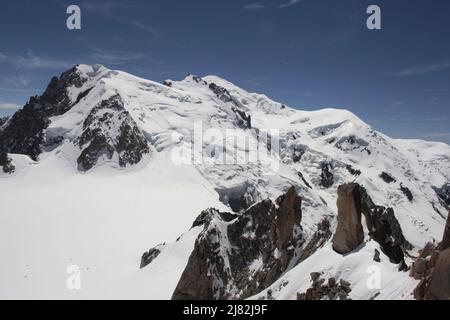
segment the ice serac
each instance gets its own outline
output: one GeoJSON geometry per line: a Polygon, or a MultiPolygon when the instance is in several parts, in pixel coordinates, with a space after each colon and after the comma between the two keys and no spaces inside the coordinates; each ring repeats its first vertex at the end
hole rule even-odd
{"type": "Polygon", "coordinates": [[[45,130],[50,123],[50,118],[56,116],[61,115],[68,111],[76,102],[71,99],[68,89],[72,87],[81,88],[86,79],[82,75],[77,66],[65,72],[58,78],[56,77],[52,78],[45,92],[40,96],[31,97],[22,109],[16,112],[0,131],[0,154],[7,153],[11,153],[28,155],[32,160],[38,160],[39,155],[43,152],[43,146],[45,142],[45,130]]]}
{"type": "Polygon", "coordinates": [[[297,194],[295,188],[291,188],[287,193],[279,197],[274,204],[271,200],[266,200],[256,204],[240,215],[234,216],[220,213],[216,210],[211,209],[202,213],[200,221],[204,221],[204,229],[197,238],[194,249],[171,299],[178,300],[243,299],[252,296],[269,286],[285,272],[294,258],[296,249],[300,248],[304,242],[301,225],[301,198],[297,194]]]}
{"type": "Polygon", "coordinates": [[[338,224],[336,232],[333,238],[333,249],[337,252],[343,254],[348,253],[358,248],[364,240],[364,233],[361,221],[361,203],[360,188],[358,184],[352,183],[343,185],[338,188],[338,198],[337,202],[338,212],[338,224]]]}
{"type": "Polygon", "coordinates": [[[115,95],[95,106],[83,123],[83,132],[77,141],[79,146],[82,151],[77,161],[81,170],[90,170],[98,161],[100,157],[105,156],[110,160],[117,154],[119,165],[122,167],[139,163],[144,155],[150,152],[150,148],[144,135],[123,105],[120,95],[115,95]]]}

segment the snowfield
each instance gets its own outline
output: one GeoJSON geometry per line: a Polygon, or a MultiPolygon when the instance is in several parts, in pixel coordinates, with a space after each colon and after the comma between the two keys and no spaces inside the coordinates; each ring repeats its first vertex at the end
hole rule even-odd
{"type": "MultiPolygon", "coordinates": [[[[364,186],[376,204],[393,208],[406,239],[413,245],[411,257],[428,242],[441,241],[448,210],[434,190],[450,183],[450,145],[434,142],[392,139],[376,131],[348,110],[327,109],[310,112],[292,109],[261,94],[250,93],[217,76],[189,77],[181,81],[169,81],[164,85],[100,66],[79,65],[76,70],[84,81],[81,87],[73,86],[67,88],[68,97],[74,104],[67,112],[51,118],[45,133],[46,140],[61,138],[59,143],[45,147],[37,162],[21,154],[10,154],[16,169],[13,174],[0,173],[0,299],[170,299],[183,271],[201,228],[191,228],[194,219],[207,207],[230,212],[238,205],[250,205],[267,198],[275,199],[293,185],[303,199],[302,227],[308,239],[313,235],[319,222],[325,217],[329,218],[333,232],[336,227],[337,186],[354,181],[364,186]],[[85,129],[83,123],[96,105],[117,94],[151,148],[137,165],[118,166],[118,153],[111,158],[102,156],[91,171],[80,171],[76,160],[82,152],[77,141],[85,129]],[[194,148],[195,123],[201,123],[204,131],[209,129],[232,130],[249,144],[237,147],[237,162],[229,164],[215,164],[220,143],[205,136],[206,151],[194,148]],[[267,141],[258,137],[264,130],[278,133],[280,152],[269,151],[258,161],[247,161],[254,151],[267,147],[267,141]],[[73,264],[81,268],[81,290],[67,289],[67,268],[73,264]],[[142,253],[163,242],[160,255],[147,268],[139,269],[142,253]],[[173,160],[181,154],[194,159],[198,150],[204,161],[180,164],[173,160]],[[332,172],[332,185],[326,188],[322,182],[323,164],[332,172]],[[226,89],[229,96],[211,91],[211,83],[226,89]],[[395,181],[387,184],[379,175],[387,172],[395,181]],[[404,186],[414,195],[411,202],[401,190],[404,186]],[[246,126],[247,115],[251,115],[251,127],[246,126]],[[360,171],[360,175],[349,172],[349,168],[360,171]],[[88,93],[77,101],[83,91],[88,93]]],[[[318,272],[351,282],[351,299],[412,299],[412,292],[417,282],[381,253],[381,289],[371,289],[367,284],[374,251],[378,246],[366,231],[365,243],[357,252],[343,256],[334,252],[329,242],[310,257],[284,274],[277,282],[253,298],[266,298],[269,289],[274,299],[295,299],[298,292],[304,292],[310,285],[310,272],[318,272]]],[[[107,130],[112,141],[119,140],[118,120],[113,118],[107,130]]]]}

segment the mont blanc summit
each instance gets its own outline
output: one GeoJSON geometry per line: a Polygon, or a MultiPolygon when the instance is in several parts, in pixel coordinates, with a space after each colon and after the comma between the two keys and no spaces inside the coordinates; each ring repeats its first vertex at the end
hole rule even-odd
{"type": "Polygon", "coordinates": [[[162,84],[98,65],[77,65],[52,80],[42,95],[33,97],[16,113],[0,121],[0,190],[2,206],[0,218],[0,298],[12,298],[252,299],[403,299],[448,297],[448,241],[448,219],[450,191],[450,148],[447,144],[420,140],[393,139],[377,131],[349,111],[337,109],[302,111],[274,101],[262,94],[251,93],[218,76],[188,76],[181,81],[167,80],[162,84]],[[67,290],[67,267],[79,266],[80,290],[67,290]]]}

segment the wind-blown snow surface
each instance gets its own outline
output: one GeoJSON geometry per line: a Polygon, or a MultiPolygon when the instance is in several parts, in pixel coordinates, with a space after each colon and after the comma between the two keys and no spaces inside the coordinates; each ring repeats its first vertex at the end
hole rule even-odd
{"type": "MultiPolygon", "coordinates": [[[[450,147],[446,144],[412,140],[394,140],[374,130],[350,112],[344,110],[328,109],[311,112],[295,110],[273,101],[263,95],[250,93],[218,77],[208,76],[201,79],[191,76],[167,86],[102,67],[81,65],[76,70],[85,81],[82,88],[68,87],[70,99],[75,102],[80,93],[90,89],[89,93],[63,115],[52,118],[45,137],[63,137],[63,142],[51,149],[47,149],[35,163],[24,155],[10,155],[17,170],[11,175],[0,173],[0,298],[114,298],[169,299],[184,269],[200,228],[195,228],[187,232],[196,216],[208,207],[231,211],[226,205],[230,197],[246,193],[251,202],[277,197],[293,184],[304,199],[302,226],[308,238],[316,231],[316,226],[326,215],[331,221],[333,231],[336,225],[336,189],[340,184],[355,181],[366,187],[375,204],[393,208],[407,240],[418,250],[428,241],[441,239],[447,212],[433,189],[450,182],[450,147]],[[97,104],[117,94],[122,98],[125,107],[147,139],[152,151],[137,165],[120,169],[116,157],[101,160],[90,172],[79,172],[76,159],[81,152],[75,142],[83,130],[82,123],[97,104]],[[224,165],[207,163],[215,158],[214,152],[204,153],[204,163],[176,164],[173,155],[191,151],[194,126],[200,120],[204,128],[236,129],[238,136],[249,139],[249,145],[241,149],[244,155],[266,143],[256,138],[261,130],[280,129],[281,154],[269,153],[259,162],[224,165]],[[170,242],[155,261],[143,270],[138,270],[142,252],[162,242],[170,242]],[[82,286],[80,291],[68,291],[66,270],[69,265],[80,265],[82,286]],[[324,162],[330,165],[334,178],[334,185],[327,189],[321,185],[321,166],[324,162]],[[237,113],[233,110],[236,106],[252,118],[252,129],[242,127],[237,113]],[[232,100],[222,99],[209,88],[210,83],[226,88],[232,100]],[[397,180],[389,184],[380,179],[381,172],[387,172],[397,180]],[[401,184],[412,192],[414,199],[411,203],[400,190],[401,184]],[[352,175],[347,169],[348,164],[362,173],[358,176],[352,175]],[[269,166],[275,162],[280,166],[276,172],[271,172],[269,166]],[[173,242],[183,232],[180,241],[173,242]]],[[[380,291],[378,298],[407,299],[416,283],[382,255],[382,289],[374,291],[366,287],[367,267],[371,264],[376,243],[368,240],[366,231],[367,242],[358,252],[344,257],[335,253],[329,244],[288,272],[272,288],[274,298],[291,299],[309,286],[309,273],[319,271],[349,281],[353,286],[352,298],[367,299],[380,291]]],[[[213,148],[215,141],[206,139],[204,143],[213,148]]],[[[113,126],[111,136],[118,129],[113,126]]]]}

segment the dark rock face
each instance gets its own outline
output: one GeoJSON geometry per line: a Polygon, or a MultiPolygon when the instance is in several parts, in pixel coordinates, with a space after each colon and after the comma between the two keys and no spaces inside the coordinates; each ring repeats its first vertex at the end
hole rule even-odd
{"type": "Polygon", "coordinates": [[[0,154],[0,167],[2,167],[3,172],[6,173],[10,174],[14,172],[15,171],[15,167],[13,163],[11,158],[5,153],[1,153],[3,154],[0,154]]]}
{"type": "Polygon", "coordinates": [[[9,117],[0,117],[0,129],[9,119],[9,117]]]}
{"type": "Polygon", "coordinates": [[[408,198],[409,201],[412,202],[414,198],[412,193],[409,188],[403,186],[403,184],[401,184],[400,189],[404,195],[408,198]]]}
{"type": "Polygon", "coordinates": [[[147,140],[123,105],[123,101],[119,95],[115,95],[108,99],[103,101],[98,106],[94,107],[89,115],[85,120],[83,126],[83,132],[77,142],[82,152],[78,159],[79,170],[89,171],[96,164],[100,157],[104,155],[111,160],[115,152],[118,154],[119,164],[122,167],[139,163],[144,155],[150,152],[147,140]],[[120,127],[117,131],[113,128],[116,126],[120,127]]]}
{"type": "Polygon", "coordinates": [[[310,189],[312,189],[312,187],[305,178],[303,174],[301,172],[297,172],[297,173],[299,177],[303,182],[305,185],[306,186],[310,189]]]}
{"type": "Polygon", "coordinates": [[[216,190],[219,195],[219,200],[224,204],[230,207],[232,211],[236,213],[241,212],[247,209],[252,205],[262,199],[255,186],[247,182],[246,182],[241,185],[231,188],[225,188],[221,189],[216,187],[216,190]]]}
{"type": "Polygon", "coordinates": [[[212,83],[209,85],[209,89],[213,91],[216,96],[222,101],[226,103],[229,102],[233,102],[232,97],[228,90],[222,87],[215,84],[216,83],[212,83]]]}
{"type": "Polygon", "coordinates": [[[335,147],[343,151],[351,151],[359,149],[361,149],[361,151],[367,151],[369,155],[371,153],[370,152],[368,148],[369,144],[369,143],[364,140],[353,135],[345,137],[344,137],[335,143],[335,147]]]}
{"type": "Polygon", "coordinates": [[[333,247],[336,252],[343,254],[348,253],[356,249],[364,241],[364,236],[361,221],[361,214],[365,215],[366,221],[370,236],[379,243],[382,250],[390,259],[394,263],[401,263],[404,258],[404,251],[412,249],[411,245],[404,237],[399,223],[395,216],[393,209],[375,205],[365,189],[356,183],[351,183],[338,187],[338,226],[335,234],[333,238],[333,247]]]}
{"type": "Polygon", "coordinates": [[[172,85],[173,85],[171,81],[166,80],[163,82],[163,86],[164,85],[168,87],[172,87],[172,85]]]}
{"type": "Polygon", "coordinates": [[[235,114],[236,114],[237,118],[237,125],[242,128],[251,129],[252,127],[251,120],[251,116],[241,109],[237,102],[226,88],[219,86],[214,83],[210,83],[209,88],[222,102],[227,103],[231,103],[235,106],[232,109],[235,114]]]}
{"type": "Polygon", "coordinates": [[[376,205],[375,205],[365,189],[360,187],[361,202],[362,206],[362,211],[365,216],[368,229],[369,229],[369,235],[380,244],[382,250],[390,259],[394,263],[402,263],[404,256],[404,251],[412,249],[412,245],[405,239],[399,223],[395,216],[394,209],[376,205]]]}
{"type": "Polygon", "coordinates": [[[373,260],[376,262],[379,262],[377,263],[381,262],[380,256],[380,252],[376,249],[375,248],[374,256],[373,260]]]}
{"type": "Polygon", "coordinates": [[[334,183],[334,178],[333,174],[331,170],[331,167],[329,163],[323,162],[321,165],[321,185],[325,188],[330,188],[334,183]]]}
{"type": "Polygon", "coordinates": [[[203,212],[194,225],[204,222],[204,228],[196,240],[195,247],[190,257],[187,265],[173,294],[172,299],[179,300],[192,299],[196,300],[221,299],[244,299],[261,291],[268,287],[282,275],[295,257],[294,253],[304,242],[300,224],[301,220],[301,198],[297,195],[295,188],[291,188],[286,194],[277,199],[276,204],[269,200],[258,203],[239,215],[225,214],[213,209],[203,212]]]}
{"type": "Polygon", "coordinates": [[[335,278],[329,278],[327,281],[322,278],[322,273],[311,273],[311,277],[312,285],[305,293],[297,293],[297,300],[352,300],[348,297],[351,290],[351,284],[343,280],[338,283],[335,278]]]}
{"type": "Polygon", "coordinates": [[[351,252],[361,245],[364,240],[364,234],[361,222],[361,198],[359,185],[354,183],[343,185],[338,188],[338,198],[337,202],[338,212],[338,224],[336,232],[333,238],[333,249],[337,252],[343,254],[351,252]]]}
{"type": "Polygon", "coordinates": [[[292,150],[292,161],[295,163],[299,163],[301,160],[303,156],[306,152],[305,148],[302,146],[294,146],[292,150]]]}
{"type": "Polygon", "coordinates": [[[153,248],[146,252],[142,255],[140,267],[141,269],[145,267],[150,264],[153,260],[157,258],[161,252],[162,251],[157,248],[153,248]]]}
{"type": "Polygon", "coordinates": [[[380,174],[380,178],[381,178],[387,183],[391,183],[396,182],[396,179],[392,177],[389,173],[385,172],[383,172],[380,174]]]}
{"type": "Polygon", "coordinates": [[[0,131],[0,153],[11,153],[22,154],[30,156],[33,160],[37,161],[38,157],[42,152],[42,147],[45,139],[44,130],[49,126],[49,118],[55,116],[63,114],[69,110],[73,105],[68,95],[67,88],[73,86],[80,88],[83,84],[85,80],[81,78],[77,71],[76,66],[70,70],[64,73],[58,78],[53,78],[42,96],[30,98],[29,102],[20,110],[15,113],[10,120],[7,126],[0,131]]]}
{"type": "Polygon", "coordinates": [[[404,258],[403,247],[411,248],[406,243],[406,241],[403,235],[398,221],[395,217],[393,208],[388,208],[378,207],[377,210],[373,211],[371,215],[372,223],[371,235],[375,241],[379,243],[383,251],[390,259],[394,263],[398,263],[402,262],[404,258]]]}
{"type": "Polygon", "coordinates": [[[439,188],[434,188],[434,189],[440,200],[440,201],[448,207],[450,206],[450,184],[446,184],[439,188]]]}
{"type": "Polygon", "coordinates": [[[313,254],[320,248],[324,246],[327,241],[331,238],[332,234],[330,227],[330,222],[326,218],[320,222],[317,227],[317,231],[314,234],[310,240],[305,246],[299,258],[298,263],[300,263],[308,258],[313,254]]]}
{"type": "Polygon", "coordinates": [[[347,165],[346,168],[349,173],[355,176],[359,176],[363,173],[359,170],[355,169],[350,165],[347,165]]]}

